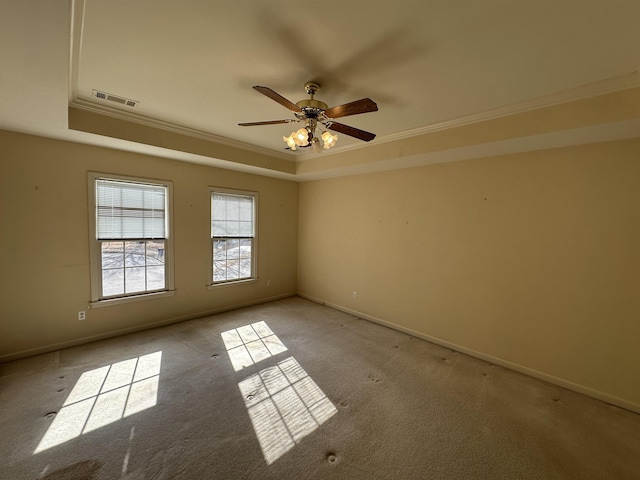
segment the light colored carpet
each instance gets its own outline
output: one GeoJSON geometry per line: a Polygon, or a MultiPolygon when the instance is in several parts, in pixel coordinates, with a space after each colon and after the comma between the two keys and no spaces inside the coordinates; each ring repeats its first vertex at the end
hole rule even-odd
{"type": "Polygon", "coordinates": [[[640,415],[432,344],[297,297],[287,299],[64,350],[0,365],[0,476],[1,480],[38,479],[56,480],[151,479],[640,479],[640,415]]]}

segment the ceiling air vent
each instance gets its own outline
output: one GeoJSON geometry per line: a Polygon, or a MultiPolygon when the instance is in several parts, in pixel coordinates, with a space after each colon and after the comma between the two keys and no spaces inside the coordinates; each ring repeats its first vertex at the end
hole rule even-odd
{"type": "Polygon", "coordinates": [[[96,90],[92,90],[92,94],[93,96],[102,100],[106,100],[123,105],[130,107],[134,107],[138,105],[139,101],[134,100],[125,98],[101,91],[96,90]]]}

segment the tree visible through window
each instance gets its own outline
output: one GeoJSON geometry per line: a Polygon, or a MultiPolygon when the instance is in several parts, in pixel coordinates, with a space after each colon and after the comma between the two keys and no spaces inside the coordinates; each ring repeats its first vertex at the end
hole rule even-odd
{"type": "Polygon", "coordinates": [[[237,193],[229,193],[217,191],[212,191],[211,200],[212,223],[211,228],[213,256],[213,284],[254,278],[255,259],[255,194],[237,193]]]}

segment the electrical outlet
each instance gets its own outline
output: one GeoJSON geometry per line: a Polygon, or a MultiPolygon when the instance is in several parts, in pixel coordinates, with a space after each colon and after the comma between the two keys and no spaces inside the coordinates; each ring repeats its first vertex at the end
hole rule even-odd
{"type": "Polygon", "coordinates": [[[357,299],[357,291],[353,291],[352,293],[352,297],[353,299],[357,299]]]}
{"type": "Polygon", "coordinates": [[[79,321],[85,320],[86,316],[86,312],[84,311],[79,311],[78,314],[78,320],[81,320],[79,321]]]}
{"type": "Polygon", "coordinates": [[[267,280],[267,287],[270,287],[271,285],[271,280],[267,280]]]}

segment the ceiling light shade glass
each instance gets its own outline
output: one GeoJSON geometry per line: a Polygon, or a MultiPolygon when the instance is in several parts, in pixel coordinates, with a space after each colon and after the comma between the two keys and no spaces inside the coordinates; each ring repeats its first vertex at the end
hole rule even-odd
{"type": "Polygon", "coordinates": [[[289,137],[283,136],[283,141],[285,141],[290,149],[294,151],[296,150],[296,143],[294,139],[295,132],[292,132],[290,136],[289,137]]]}
{"type": "Polygon", "coordinates": [[[324,149],[328,149],[332,148],[336,144],[338,136],[337,135],[332,135],[327,131],[326,131],[322,133],[322,139],[324,143],[323,145],[324,149]]]}
{"type": "Polygon", "coordinates": [[[300,128],[295,134],[294,139],[295,143],[299,146],[305,146],[309,144],[309,133],[307,129],[305,128],[300,128]]]}

